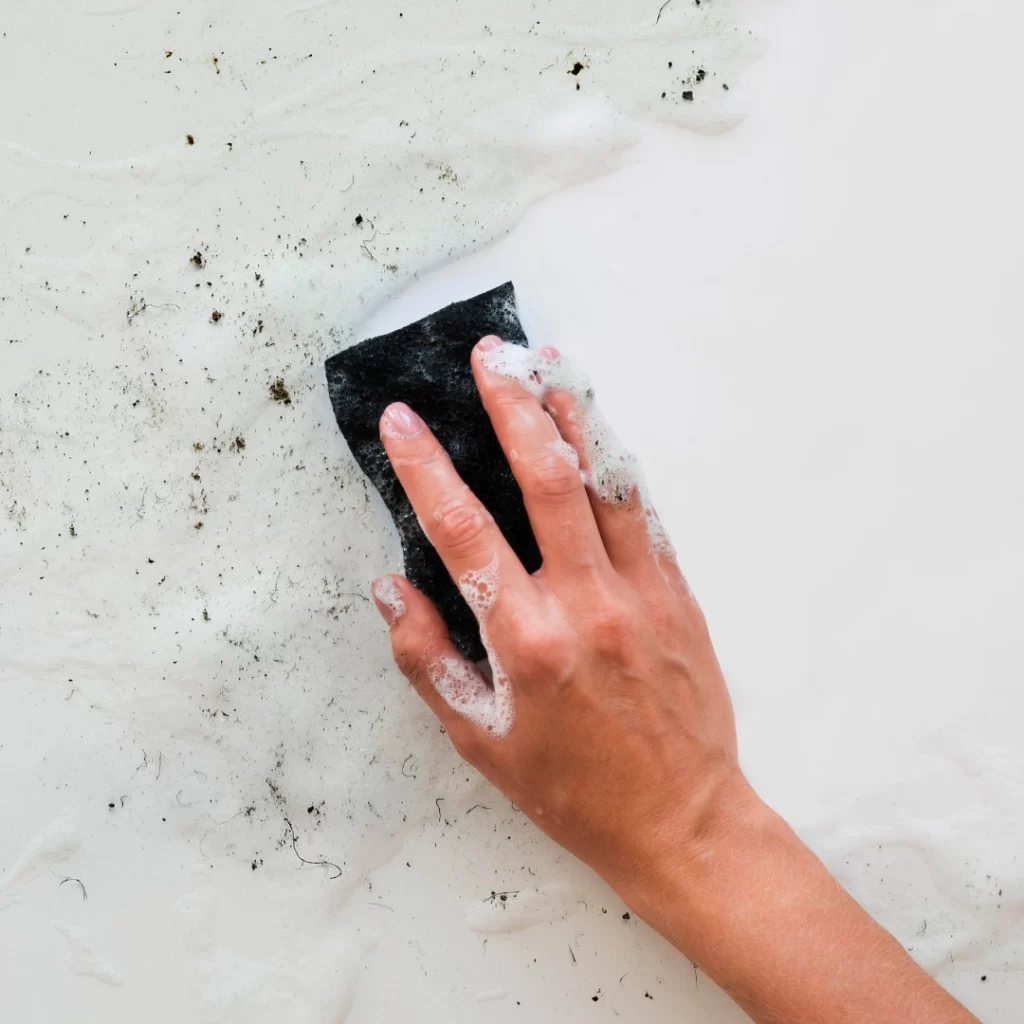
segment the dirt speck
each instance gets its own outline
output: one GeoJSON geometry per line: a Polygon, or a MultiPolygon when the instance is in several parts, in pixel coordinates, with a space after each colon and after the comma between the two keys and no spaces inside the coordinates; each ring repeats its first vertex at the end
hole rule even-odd
{"type": "Polygon", "coordinates": [[[192,447],[194,451],[199,452],[203,451],[205,446],[201,441],[197,441],[193,443],[192,447]]]}
{"type": "Polygon", "coordinates": [[[273,401],[287,405],[292,404],[292,399],[283,379],[279,377],[269,386],[269,393],[273,401]]]}
{"type": "Polygon", "coordinates": [[[205,259],[202,253],[197,250],[190,259],[190,262],[200,269],[205,266],[205,259]]]}
{"type": "Polygon", "coordinates": [[[214,310],[211,314],[211,320],[214,324],[218,322],[222,319],[223,315],[220,311],[214,310]]]}
{"type": "Polygon", "coordinates": [[[195,137],[191,134],[186,134],[186,141],[189,146],[195,145],[195,137]]]}

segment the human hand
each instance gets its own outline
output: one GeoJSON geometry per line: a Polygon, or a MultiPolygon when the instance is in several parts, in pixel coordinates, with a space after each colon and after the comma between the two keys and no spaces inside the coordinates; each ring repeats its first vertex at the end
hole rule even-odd
{"type": "Polygon", "coordinates": [[[389,407],[381,421],[382,441],[422,525],[478,617],[493,673],[493,684],[456,653],[437,610],[401,576],[387,577],[374,585],[374,596],[389,625],[396,662],[444,725],[457,750],[549,835],[599,872],[638,910],[654,912],[665,866],[695,850],[708,832],[755,801],[738,768],[732,707],[702,614],[649,505],[634,463],[617,444],[592,402],[592,393],[553,348],[534,352],[486,338],[473,351],[473,369],[480,394],[520,488],[543,559],[540,571],[527,574],[488,513],[460,480],[442,448],[416,414],[403,405],[389,407]]]}

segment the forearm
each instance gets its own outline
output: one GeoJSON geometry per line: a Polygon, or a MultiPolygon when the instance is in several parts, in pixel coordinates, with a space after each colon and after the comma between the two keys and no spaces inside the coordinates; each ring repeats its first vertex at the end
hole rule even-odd
{"type": "Polygon", "coordinates": [[[738,813],[709,821],[682,855],[666,862],[656,878],[632,889],[638,912],[720,985],[760,1024],[847,1024],[913,1022],[917,1024],[977,1024],[977,1019],[938,986],[907,954],[904,949],[849,896],[781,818],[754,798],[738,813]]]}

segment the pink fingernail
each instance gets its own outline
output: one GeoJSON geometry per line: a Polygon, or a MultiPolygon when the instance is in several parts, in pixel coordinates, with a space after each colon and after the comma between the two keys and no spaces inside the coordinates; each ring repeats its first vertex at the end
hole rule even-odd
{"type": "Polygon", "coordinates": [[[424,421],[406,404],[400,402],[390,405],[385,411],[381,425],[382,432],[394,437],[403,438],[411,438],[422,432],[425,427],[424,421]]]}
{"type": "Polygon", "coordinates": [[[560,353],[558,349],[552,346],[544,346],[539,351],[539,355],[543,358],[549,360],[555,360],[560,357],[560,353]]]}
{"type": "Polygon", "coordinates": [[[491,351],[504,343],[501,338],[493,335],[483,337],[477,344],[477,349],[482,352],[491,351]]]}

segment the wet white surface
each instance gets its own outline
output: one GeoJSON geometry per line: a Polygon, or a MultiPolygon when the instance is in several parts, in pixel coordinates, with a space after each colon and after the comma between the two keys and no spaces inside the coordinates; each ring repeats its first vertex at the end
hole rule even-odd
{"type": "Polygon", "coordinates": [[[912,952],[986,1020],[1012,1021],[1024,998],[1022,575],[1020,271],[1018,13],[994,2],[860,5],[672,3],[661,14],[604,3],[403,5],[134,3],[18,4],[0,24],[0,644],[0,983],[10,1020],[288,1021],[475,1020],[742,1020],[722,995],[450,753],[437,727],[391,666],[383,626],[369,601],[370,578],[399,568],[396,543],[333,427],[321,359],[350,341],[511,277],[535,344],[556,344],[587,364],[607,416],[644,462],[653,498],[708,615],[737,703],[744,763],[759,788],[912,952]]]}

